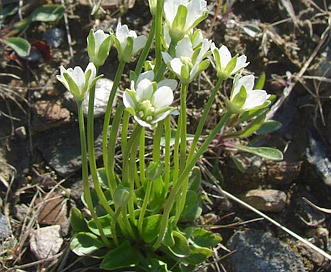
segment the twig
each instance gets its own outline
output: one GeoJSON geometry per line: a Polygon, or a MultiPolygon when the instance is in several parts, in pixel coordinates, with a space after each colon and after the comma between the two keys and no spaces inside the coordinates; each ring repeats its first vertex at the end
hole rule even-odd
{"type": "MultiPolygon", "coordinates": [[[[63,16],[66,30],[68,45],[69,49],[70,59],[73,60],[74,55],[72,46],[72,42],[69,26],[68,18],[66,12],[65,12],[63,16]]],[[[65,8],[65,0],[61,0],[61,3],[64,8],[65,8]]]]}

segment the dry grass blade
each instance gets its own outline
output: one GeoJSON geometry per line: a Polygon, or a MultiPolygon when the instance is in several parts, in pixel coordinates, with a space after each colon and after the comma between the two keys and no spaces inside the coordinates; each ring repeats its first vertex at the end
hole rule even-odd
{"type": "Polygon", "coordinates": [[[326,213],[331,214],[331,209],[323,208],[320,207],[316,205],[307,199],[308,198],[302,197],[303,200],[311,206],[318,210],[326,213]]]}

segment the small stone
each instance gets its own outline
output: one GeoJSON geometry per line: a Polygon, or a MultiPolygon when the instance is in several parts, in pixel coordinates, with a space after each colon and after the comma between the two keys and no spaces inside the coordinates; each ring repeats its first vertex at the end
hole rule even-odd
{"type": "Polygon", "coordinates": [[[264,190],[260,189],[254,189],[247,192],[247,193],[240,197],[241,199],[255,208],[261,210],[261,211],[274,212],[279,212],[283,210],[285,206],[287,197],[285,193],[282,191],[271,189],[264,190]]]}
{"type": "Polygon", "coordinates": [[[39,132],[44,131],[51,128],[57,127],[61,125],[70,121],[70,113],[67,109],[63,107],[60,101],[38,101],[32,105],[32,109],[34,114],[32,121],[32,125],[34,129],[39,132]]]}
{"type": "Polygon", "coordinates": [[[233,272],[252,271],[274,272],[278,271],[306,271],[302,261],[298,255],[292,250],[290,246],[281,242],[276,238],[272,237],[270,233],[258,230],[247,230],[237,232],[231,237],[228,243],[228,248],[236,252],[230,255],[230,264],[233,272]]]}
{"type": "Polygon", "coordinates": [[[58,253],[62,245],[63,241],[63,240],[60,234],[60,226],[58,225],[54,225],[52,226],[51,226],[40,228],[36,230],[33,230],[30,239],[30,248],[31,250],[38,260],[47,259],[45,258],[51,257],[58,253]]]}

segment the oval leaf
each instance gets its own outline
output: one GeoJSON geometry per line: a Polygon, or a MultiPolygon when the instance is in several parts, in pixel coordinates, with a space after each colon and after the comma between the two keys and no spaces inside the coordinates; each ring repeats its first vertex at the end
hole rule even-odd
{"type": "Polygon", "coordinates": [[[31,15],[31,19],[32,21],[49,22],[53,22],[58,20],[61,19],[65,11],[64,7],[60,5],[43,5],[34,10],[34,11],[31,15]]]}
{"type": "Polygon", "coordinates": [[[73,207],[70,212],[70,222],[73,229],[74,230],[78,232],[84,232],[89,230],[87,226],[87,223],[81,212],[78,208],[74,207],[73,207]]]}
{"type": "Polygon", "coordinates": [[[190,249],[189,244],[185,236],[180,233],[176,231],[172,231],[172,235],[174,239],[175,243],[172,247],[168,247],[169,250],[177,257],[181,258],[189,256],[190,252],[190,249]]]}
{"type": "Polygon", "coordinates": [[[256,155],[260,156],[260,157],[272,160],[282,160],[283,158],[283,153],[279,150],[274,148],[268,147],[251,147],[234,144],[236,145],[232,145],[239,150],[243,151],[256,155]]]}
{"type": "Polygon", "coordinates": [[[136,246],[132,246],[128,241],[124,241],[123,243],[118,246],[114,249],[109,251],[104,257],[100,265],[100,268],[108,270],[112,270],[122,268],[134,267],[138,264],[139,260],[139,256],[140,254],[138,249],[136,246]]]}
{"type": "Polygon", "coordinates": [[[100,239],[99,241],[99,237],[91,233],[85,232],[80,232],[73,238],[70,244],[70,247],[73,252],[79,256],[83,256],[88,255],[99,249],[106,246],[104,244],[100,239]]]}
{"type": "Polygon", "coordinates": [[[273,132],[281,128],[282,124],[282,123],[279,122],[274,120],[268,120],[259,128],[257,132],[260,134],[268,134],[273,132]]]}
{"type": "MultiPolygon", "coordinates": [[[[111,226],[112,218],[109,214],[102,216],[98,217],[98,220],[103,230],[105,236],[110,237],[112,236],[111,231],[111,226]]],[[[99,235],[100,235],[100,233],[98,228],[96,225],[94,220],[93,219],[88,222],[88,227],[94,234],[99,235]]]]}
{"type": "Polygon", "coordinates": [[[142,234],[143,238],[146,243],[151,243],[158,235],[160,230],[161,224],[161,220],[162,216],[161,214],[157,214],[155,215],[154,215],[144,218],[143,222],[143,226],[142,228],[143,232],[142,234]]]}
{"type": "Polygon", "coordinates": [[[31,44],[26,40],[22,38],[16,37],[9,37],[4,39],[5,43],[11,47],[20,57],[26,57],[30,54],[31,44]]]}

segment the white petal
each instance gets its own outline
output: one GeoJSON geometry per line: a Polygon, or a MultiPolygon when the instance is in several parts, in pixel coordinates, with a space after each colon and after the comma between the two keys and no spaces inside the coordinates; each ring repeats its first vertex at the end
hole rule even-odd
{"type": "Polygon", "coordinates": [[[104,33],[104,31],[99,29],[100,30],[98,30],[94,33],[95,37],[95,51],[99,50],[100,46],[107,36],[109,36],[109,35],[104,33]]]}
{"type": "Polygon", "coordinates": [[[239,79],[238,83],[240,86],[244,86],[247,92],[252,90],[254,86],[254,76],[252,75],[246,75],[248,76],[244,76],[239,79]]]}
{"type": "Polygon", "coordinates": [[[245,55],[242,55],[237,58],[236,65],[232,72],[232,74],[235,74],[236,73],[241,69],[245,67],[250,63],[246,62],[247,58],[245,55]]]}
{"type": "Polygon", "coordinates": [[[145,100],[149,100],[152,98],[153,92],[153,85],[151,81],[147,79],[142,79],[137,86],[136,95],[137,102],[141,102],[145,100]]]}
{"type": "Polygon", "coordinates": [[[154,120],[153,119],[152,123],[156,123],[166,118],[172,111],[172,109],[167,111],[166,111],[156,116],[154,120]]]}
{"type": "Polygon", "coordinates": [[[164,3],[164,13],[166,21],[168,22],[171,27],[173,22],[173,21],[177,13],[178,7],[181,3],[183,1],[173,0],[165,0],[164,3]]]}
{"type": "Polygon", "coordinates": [[[267,100],[268,96],[267,92],[263,90],[253,90],[247,92],[247,97],[245,103],[243,107],[243,110],[247,110],[255,108],[255,107],[263,105],[266,100],[267,100]]]}
{"type": "Polygon", "coordinates": [[[182,61],[178,58],[174,58],[176,59],[172,59],[170,62],[171,70],[172,68],[173,72],[177,74],[177,75],[181,75],[181,70],[183,65],[182,61]]]}
{"type": "Polygon", "coordinates": [[[91,61],[86,68],[85,73],[85,75],[87,71],[90,70],[91,70],[91,73],[88,84],[90,85],[95,78],[96,76],[96,68],[95,66],[91,61]]]}
{"type": "Polygon", "coordinates": [[[81,68],[82,67],[76,66],[73,71],[72,74],[72,79],[74,80],[80,91],[84,89],[85,83],[85,74],[81,68]]]}
{"type": "Polygon", "coordinates": [[[166,52],[161,52],[162,54],[163,59],[166,65],[167,64],[172,60],[172,57],[166,52]]]}
{"type": "Polygon", "coordinates": [[[135,107],[136,107],[134,102],[129,93],[125,91],[123,94],[123,103],[126,108],[131,108],[135,109],[135,107]]]}
{"type": "Polygon", "coordinates": [[[170,87],[164,86],[157,89],[152,98],[152,103],[155,107],[156,108],[155,110],[157,111],[165,107],[167,107],[171,105],[174,99],[173,92],[170,87]]]}
{"type": "Polygon", "coordinates": [[[125,47],[127,42],[126,40],[129,35],[129,30],[127,25],[125,25],[121,26],[121,22],[120,24],[119,22],[116,31],[116,36],[119,41],[121,45],[121,47],[122,51],[125,47]]]}
{"type": "Polygon", "coordinates": [[[190,28],[194,25],[195,21],[201,17],[204,11],[206,11],[207,2],[202,0],[191,0],[187,5],[188,12],[185,26],[185,30],[189,29],[190,28]]]}
{"type": "Polygon", "coordinates": [[[178,58],[182,57],[186,57],[191,58],[193,54],[193,49],[191,41],[189,37],[185,36],[180,42],[179,41],[176,47],[176,57],[178,58]]]}
{"type": "Polygon", "coordinates": [[[173,91],[177,88],[178,84],[178,82],[176,80],[172,79],[163,79],[165,80],[161,80],[157,85],[158,89],[159,88],[163,86],[167,86],[171,88],[172,91],[173,89],[173,91]]]}
{"type": "Polygon", "coordinates": [[[154,79],[154,72],[151,70],[144,72],[139,75],[137,79],[136,84],[137,84],[143,79],[147,79],[151,81],[155,80],[154,79]]]}
{"type": "Polygon", "coordinates": [[[148,123],[142,120],[138,117],[135,115],[134,118],[141,126],[150,128],[151,129],[152,128],[151,124],[148,123]]]}
{"type": "Polygon", "coordinates": [[[226,46],[222,45],[219,50],[221,66],[222,69],[225,69],[227,65],[231,59],[231,54],[229,50],[226,46]]]}
{"type": "Polygon", "coordinates": [[[132,54],[134,55],[141,49],[145,46],[147,40],[146,36],[142,35],[134,39],[132,54]]]}

